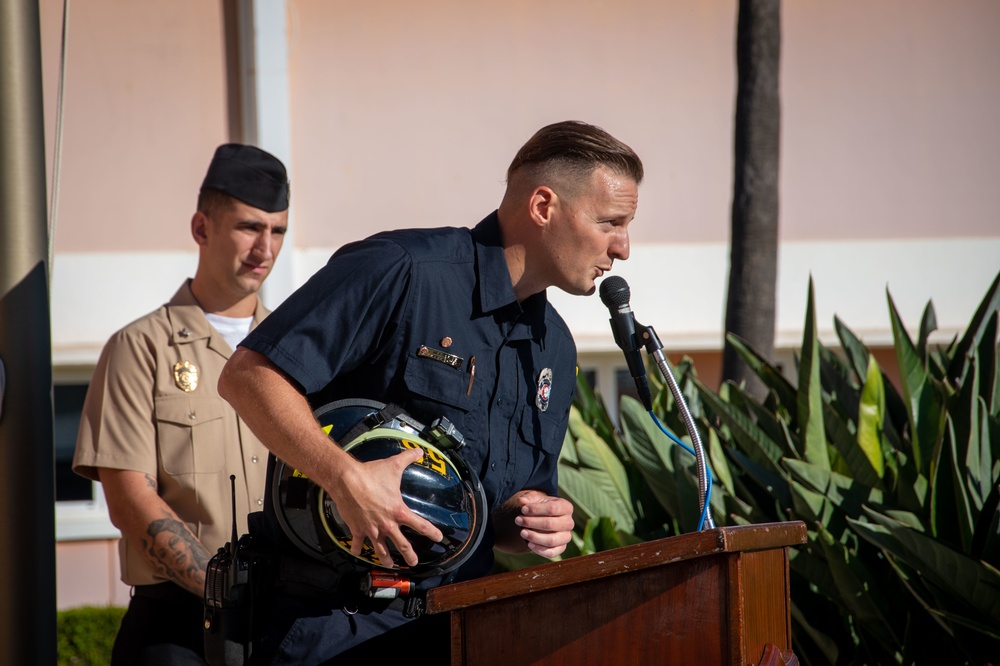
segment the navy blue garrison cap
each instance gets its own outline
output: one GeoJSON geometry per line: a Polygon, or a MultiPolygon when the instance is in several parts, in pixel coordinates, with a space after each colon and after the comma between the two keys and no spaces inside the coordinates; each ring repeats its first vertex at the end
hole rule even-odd
{"type": "Polygon", "coordinates": [[[233,143],[218,146],[200,189],[213,189],[233,197],[255,208],[268,212],[278,212],[286,210],[289,206],[289,185],[285,167],[279,159],[257,147],[233,143]]]}

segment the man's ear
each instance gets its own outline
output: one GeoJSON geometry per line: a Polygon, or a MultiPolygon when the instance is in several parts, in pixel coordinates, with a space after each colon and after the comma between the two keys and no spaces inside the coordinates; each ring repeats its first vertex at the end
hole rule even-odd
{"type": "Polygon", "coordinates": [[[196,243],[200,246],[207,245],[207,227],[209,223],[207,215],[201,211],[196,211],[191,220],[191,234],[196,243]]]}
{"type": "Polygon", "coordinates": [[[558,195],[549,187],[543,185],[535,188],[532,192],[529,199],[529,214],[532,220],[536,225],[543,226],[547,225],[552,219],[555,210],[560,204],[558,195]]]}

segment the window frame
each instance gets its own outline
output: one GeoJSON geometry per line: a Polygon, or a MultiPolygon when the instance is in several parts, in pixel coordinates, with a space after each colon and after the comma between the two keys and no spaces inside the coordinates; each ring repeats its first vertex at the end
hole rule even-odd
{"type": "Polygon", "coordinates": [[[115,539],[121,536],[119,530],[111,523],[103,490],[99,482],[92,481],[93,500],[55,501],[55,515],[56,541],[70,541],[115,539]]]}
{"type": "MultiPolygon", "coordinates": [[[[101,484],[96,481],[91,481],[91,500],[54,500],[55,522],[55,538],[57,543],[64,541],[105,540],[120,538],[121,532],[112,524],[101,484]]],[[[73,365],[59,367],[53,366],[53,388],[57,385],[82,384],[90,385],[95,365],[88,364],[83,366],[73,365]]]]}

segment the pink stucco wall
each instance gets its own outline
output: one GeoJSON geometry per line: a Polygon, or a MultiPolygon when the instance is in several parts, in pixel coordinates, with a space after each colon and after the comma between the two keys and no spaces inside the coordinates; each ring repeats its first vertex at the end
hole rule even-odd
{"type": "MultiPolygon", "coordinates": [[[[737,3],[676,0],[510,2],[481,5],[448,1],[363,3],[323,0],[295,0],[291,6],[292,121],[301,243],[333,247],[366,231],[399,225],[473,224],[499,200],[504,170],[517,146],[544,122],[578,117],[604,126],[637,148],[649,167],[633,232],[633,242],[726,242],[732,179],[732,122],[735,75],[734,41],[737,3]]],[[[781,232],[783,240],[850,239],[994,235],[1000,192],[993,184],[1000,167],[1000,51],[991,32],[1000,22],[1000,4],[977,0],[943,4],[929,0],[870,3],[853,1],[783,3],[781,232]]]]}
{"type": "Polygon", "coordinates": [[[999,230],[1000,189],[994,185],[1000,164],[1000,51],[994,30],[1000,23],[1000,3],[978,0],[942,3],[931,0],[876,2],[849,0],[837,2],[790,2],[782,4],[784,35],[782,59],[782,237],[789,240],[960,237],[996,236],[999,230]]]}
{"type": "Polygon", "coordinates": [[[292,120],[302,241],[333,247],[356,236],[358,226],[371,231],[399,225],[472,225],[499,203],[505,170],[515,151],[539,126],[572,117],[600,125],[634,146],[646,162],[648,179],[642,189],[633,240],[698,239],[712,220],[725,220],[730,179],[733,3],[649,2],[539,2],[519,1],[481,5],[441,1],[422,3],[391,1],[376,4],[296,0],[291,24],[292,120]]]}
{"type": "MultiPolygon", "coordinates": [[[[172,0],[168,2],[133,2],[129,0],[98,0],[70,3],[65,75],[63,138],[57,223],[54,238],[56,252],[189,249],[194,247],[186,223],[194,209],[197,191],[215,147],[228,139],[225,66],[221,3],[198,0],[172,0]]],[[[46,141],[51,189],[54,153],[63,8],[62,0],[39,0],[42,35],[46,141]]]]}
{"type": "Polygon", "coordinates": [[[118,540],[63,541],[57,545],[56,557],[58,597],[57,606],[59,610],[86,605],[104,605],[127,606],[130,594],[130,587],[121,582],[119,573],[118,540]]]}
{"type": "MultiPolygon", "coordinates": [[[[504,169],[517,146],[540,124],[571,117],[598,123],[637,147],[649,167],[634,232],[634,242],[719,242],[728,239],[734,76],[733,47],[737,2],[650,0],[469,3],[450,1],[357,3],[340,0],[289,0],[290,96],[297,246],[334,247],[364,231],[398,225],[473,224],[499,200],[504,169]]],[[[1000,194],[992,184],[1000,166],[999,50],[989,31],[1000,22],[1000,4],[986,0],[846,2],[783,4],[781,233],[784,240],[988,235],[994,233],[1000,194]]],[[[185,221],[210,150],[228,137],[222,3],[192,0],[158,3],[99,0],[71,4],[57,252],[190,249],[185,221]]],[[[52,147],[62,1],[40,0],[43,30],[47,142],[52,147]]]]}

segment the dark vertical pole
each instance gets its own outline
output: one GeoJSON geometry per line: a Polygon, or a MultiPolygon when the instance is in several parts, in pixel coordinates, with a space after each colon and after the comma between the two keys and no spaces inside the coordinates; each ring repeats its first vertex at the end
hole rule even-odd
{"type": "Polygon", "coordinates": [[[56,664],[56,624],[52,374],[48,284],[48,250],[39,12],[37,0],[3,0],[0,4],[0,226],[0,355],[7,374],[0,419],[0,515],[3,521],[3,535],[0,539],[0,664],[56,664]]]}
{"type": "MultiPolygon", "coordinates": [[[[774,352],[778,249],[778,205],[780,126],[779,74],[780,54],[780,0],[739,0],[737,32],[737,86],[734,140],[734,191],[731,226],[731,258],[725,319],[725,330],[742,338],[764,358],[773,362],[774,352]]],[[[731,344],[724,342],[722,378],[737,383],[745,382],[749,393],[761,400],[766,396],[766,387],[756,374],[745,364],[731,344]]]]}

